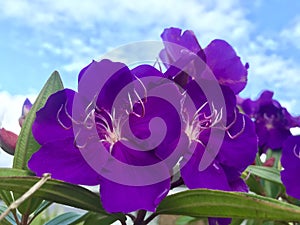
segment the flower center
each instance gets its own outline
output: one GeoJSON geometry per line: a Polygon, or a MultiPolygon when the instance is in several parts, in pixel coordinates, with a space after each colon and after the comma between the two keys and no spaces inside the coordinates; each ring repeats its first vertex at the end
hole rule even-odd
{"type": "Polygon", "coordinates": [[[122,128],[127,119],[122,116],[119,117],[121,118],[116,118],[116,114],[114,109],[113,109],[111,114],[107,111],[103,109],[96,109],[96,113],[94,113],[96,126],[99,133],[100,138],[100,142],[105,142],[109,144],[110,152],[112,151],[112,148],[115,143],[121,140],[126,140],[126,139],[122,137],[122,128]]]}
{"type": "Polygon", "coordinates": [[[185,127],[184,131],[188,137],[189,139],[190,144],[191,144],[193,140],[205,146],[199,138],[200,134],[205,130],[215,127],[219,124],[222,119],[223,115],[223,111],[222,109],[218,112],[212,103],[212,112],[209,116],[208,114],[207,116],[205,112],[203,112],[204,108],[208,105],[208,102],[206,102],[201,106],[197,109],[197,110],[192,117],[189,113],[188,110],[183,106],[184,98],[181,105],[181,114],[184,124],[185,122],[185,127]]]}

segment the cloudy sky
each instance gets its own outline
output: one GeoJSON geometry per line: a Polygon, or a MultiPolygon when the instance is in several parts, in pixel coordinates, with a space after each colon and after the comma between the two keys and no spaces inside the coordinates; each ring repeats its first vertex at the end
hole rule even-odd
{"type": "MultiPolygon", "coordinates": [[[[295,115],[300,114],[300,68],[300,1],[296,0],[212,0],[208,1],[202,0],[157,0],[151,1],[129,0],[120,1],[114,0],[107,1],[101,0],[62,0],[58,1],[36,0],[0,0],[0,65],[1,69],[0,82],[0,119],[2,126],[15,131],[19,131],[17,119],[20,113],[22,103],[28,96],[32,101],[53,70],[59,70],[66,87],[75,88],[78,71],[93,59],[98,59],[105,53],[121,45],[137,41],[154,40],[159,42],[161,33],[165,27],[173,26],[193,30],[196,34],[200,43],[204,47],[213,39],[225,39],[235,48],[244,63],[248,61],[250,65],[248,86],[242,93],[243,97],[255,97],[264,89],[270,89],[275,91],[275,96],[295,115]]],[[[0,166],[8,163],[4,153],[0,152],[0,166]]]]}

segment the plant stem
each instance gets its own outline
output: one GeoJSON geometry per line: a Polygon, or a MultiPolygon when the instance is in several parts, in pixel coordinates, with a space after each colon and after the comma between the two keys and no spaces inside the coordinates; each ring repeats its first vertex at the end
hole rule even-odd
{"type": "Polygon", "coordinates": [[[171,188],[169,189],[172,189],[180,186],[184,184],[184,182],[181,176],[179,179],[175,181],[171,184],[171,188]]]}
{"type": "Polygon", "coordinates": [[[150,215],[144,222],[144,224],[147,224],[153,220],[158,214],[156,213],[154,213],[150,215]]]}
{"type": "Polygon", "coordinates": [[[148,211],[144,210],[139,210],[137,214],[137,216],[134,222],[134,225],[145,225],[144,218],[145,220],[146,212],[148,211]]]}

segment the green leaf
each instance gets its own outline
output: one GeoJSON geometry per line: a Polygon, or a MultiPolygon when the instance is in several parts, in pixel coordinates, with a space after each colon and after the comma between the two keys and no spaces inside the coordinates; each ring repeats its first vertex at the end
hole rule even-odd
{"type": "Polygon", "coordinates": [[[282,182],[280,176],[280,172],[278,169],[270,167],[260,166],[251,165],[245,170],[248,172],[259,177],[272,182],[282,185],[282,182]]]}
{"type": "MultiPolygon", "coordinates": [[[[44,185],[33,194],[33,196],[49,201],[58,203],[90,211],[97,212],[104,215],[108,215],[117,219],[124,219],[126,217],[122,214],[108,214],[103,208],[101,204],[99,195],[92,192],[80,186],[75,185],[61,181],[52,179],[47,181],[44,185]]],[[[4,169],[0,168],[0,189],[13,191],[22,194],[25,192],[37,182],[39,181],[39,178],[30,176],[20,176],[28,173],[27,171],[15,169],[4,169]]]]}
{"type": "Polygon", "coordinates": [[[38,150],[40,146],[35,140],[32,134],[31,128],[36,115],[36,113],[39,109],[43,107],[47,100],[50,95],[64,88],[59,74],[57,71],[54,71],[42,89],[27,116],[24,122],[18,139],[14,157],[13,168],[22,169],[27,169],[27,163],[30,158],[32,154],[38,150]]]}
{"type": "MultiPolygon", "coordinates": [[[[87,210],[96,211],[96,212],[105,213],[105,212],[101,205],[99,196],[84,188],[57,180],[49,180],[39,189],[32,195],[46,200],[55,202],[87,210]]],[[[24,193],[37,182],[40,180],[36,177],[12,177],[0,176],[0,189],[9,190],[22,194],[24,193]]]]}
{"type": "MultiPolygon", "coordinates": [[[[118,220],[118,218],[114,216],[105,214],[93,213],[87,213],[85,217],[84,218],[84,225],[93,225],[98,224],[105,225],[109,225],[118,220]]],[[[126,217],[123,217],[122,220],[125,221],[126,219],[126,217]]]]}
{"type": "Polygon", "coordinates": [[[44,224],[45,225],[69,225],[78,221],[84,216],[83,214],[79,214],[74,212],[68,212],[63,214],[62,214],[56,217],[44,224]]]}
{"type": "MultiPolygon", "coordinates": [[[[27,163],[33,153],[37,151],[41,147],[36,141],[33,136],[32,131],[32,125],[35,119],[37,111],[44,106],[49,96],[54,93],[64,88],[59,74],[56,70],[52,74],[42,89],[37,98],[31,109],[27,115],[22,127],[17,143],[15,153],[14,155],[13,168],[22,169],[28,169],[27,163]]],[[[41,203],[42,199],[29,198],[18,207],[19,211],[23,214],[27,214],[28,215],[32,213],[41,203]]],[[[16,194],[15,199],[19,198],[20,196],[16,194]]]]}
{"type": "Polygon", "coordinates": [[[33,216],[35,217],[37,216],[46,209],[53,203],[48,201],[43,201],[39,206],[34,212],[33,216]]]}
{"type": "Polygon", "coordinates": [[[157,210],[157,214],[164,214],[183,215],[195,217],[211,217],[252,218],[262,220],[296,221],[300,221],[300,207],[285,203],[278,200],[251,194],[236,192],[228,192],[203,189],[198,189],[196,190],[189,190],[169,196],[162,201],[157,210]]]}
{"type": "Polygon", "coordinates": [[[176,225],[187,225],[194,221],[198,220],[194,218],[195,217],[185,216],[180,216],[176,221],[176,225]]]}
{"type": "Polygon", "coordinates": [[[13,198],[11,192],[9,191],[0,190],[0,198],[5,204],[9,206],[13,201],[13,198]]]}

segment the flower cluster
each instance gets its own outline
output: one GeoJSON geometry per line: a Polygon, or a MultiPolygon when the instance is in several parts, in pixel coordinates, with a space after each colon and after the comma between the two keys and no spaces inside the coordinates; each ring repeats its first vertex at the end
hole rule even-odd
{"type": "Polygon", "coordinates": [[[284,185],[285,185],[287,194],[300,199],[299,181],[297,172],[300,168],[300,136],[293,136],[290,129],[296,127],[300,127],[300,117],[293,117],[278,101],[273,99],[273,92],[269,91],[264,91],[257,100],[245,99],[240,99],[240,105],[244,112],[250,116],[254,121],[256,126],[256,130],[259,140],[259,145],[261,153],[265,152],[269,149],[273,151],[282,151],[281,163],[284,169],[281,173],[281,178],[284,185]]]}
{"type": "MultiPolygon", "coordinates": [[[[257,137],[254,124],[248,116],[240,112],[237,106],[236,95],[242,91],[246,85],[249,65],[243,64],[231,46],[223,40],[214,40],[206,48],[202,49],[192,31],[181,32],[179,28],[168,28],[162,34],[164,48],[159,55],[166,68],[165,73],[153,66],[142,64],[130,70],[125,64],[104,59],[99,62],[93,61],[79,73],[78,91],[65,89],[50,96],[43,108],[38,111],[32,129],[33,135],[41,146],[32,156],[28,163],[29,168],[39,176],[47,172],[54,178],[77,184],[90,185],[100,185],[100,195],[104,208],[109,212],[120,212],[127,213],[142,209],[153,212],[175,184],[185,184],[189,189],[204,188],[232,191],[247,192],[248,188],[240,174],[254,161],[257,151],[257,137]],[[180,179],[174,183],[173,179],[177,164],[180,170],[180,179]],[[162,120],[165,126],[161,127],[162,120]]],[[[229,224],[231,219],[209,218],[210,224],[229,224]]]]}
{"type": "Polygon", "coordinates": [[[269,149],[275,150],[278,149],[282,149],[284,141],[288,139],[288,137],[292,136],[290,129],[291,128],[300,126],[300,117],[294,117],[288,112],[286,108],[282,107],[279,102],[273,99],[273,92],[269,91],[264,91],[257,100],[246,99],[241,101],[240,105],[243,111],[252,118],[254,119],[256,127],[256,131],[258,135],[259,139],[259,146],[262,152],[265,152],[269,149]]]}

